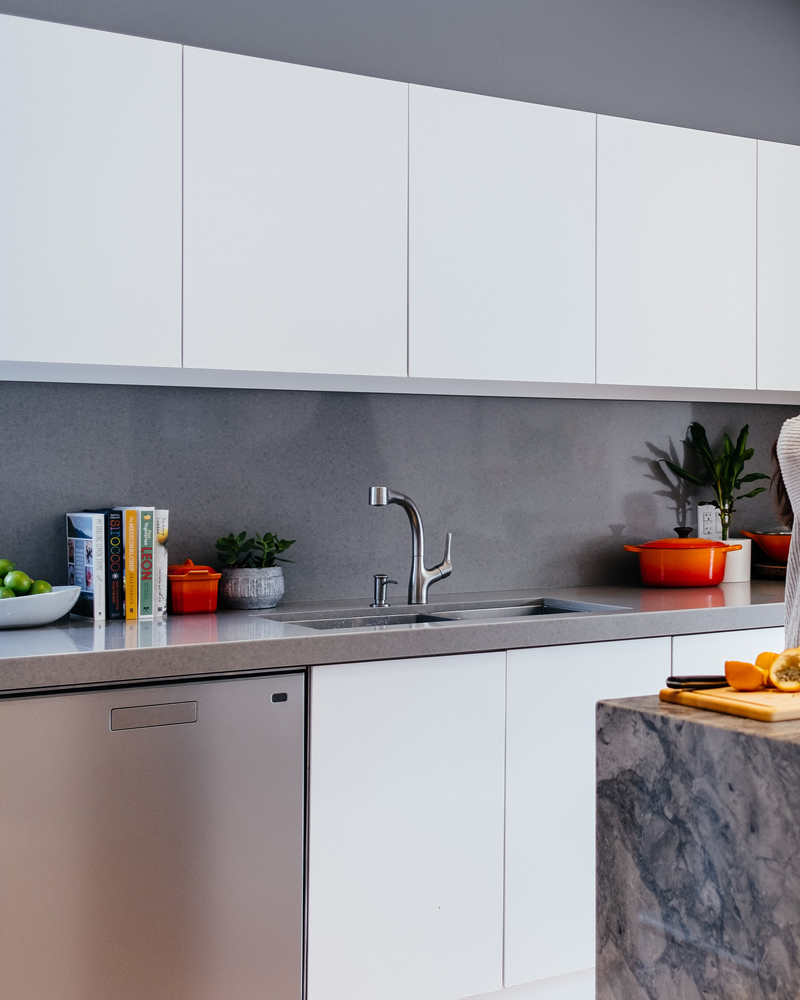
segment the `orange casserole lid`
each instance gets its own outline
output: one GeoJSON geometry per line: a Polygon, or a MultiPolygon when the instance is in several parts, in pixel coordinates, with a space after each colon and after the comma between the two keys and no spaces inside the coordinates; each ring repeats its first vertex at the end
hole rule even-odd
{"type": "Polygon", "coordinates": [[[704,549],[724,547],[728,547],[730,543],[710,539],[700,538],[665,538],[640,544],[638,548],[661,549],[704,549]]]}
{"type": "Polygon", "coordinates": [[[188,558],[184,564],[172,565],[168,566],[168,578],[177,580],[186,579],[201,580],[199,579],[217,580],[221,577],[221,573],[208,566],[202,565],[196,565],[188,558]]]}

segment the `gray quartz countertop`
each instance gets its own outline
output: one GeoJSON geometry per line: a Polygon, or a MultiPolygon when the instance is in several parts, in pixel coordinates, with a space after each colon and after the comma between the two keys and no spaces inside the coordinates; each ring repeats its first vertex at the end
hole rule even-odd
{"type": "MultiPolygon", "coordinates": [[[[289,615],[341,615],[366,612],[369,598],[282,605],[274,611],[224,611],[209,615],[172,616],[160,621],[94,623],[67,619],[40,628],[0,631],[0,694],[217,676],[226,674],[297,668],[316,664],[387,659],[777,626],[784,624],[783,584],[771,581],[672,590],[634,587],[547,588],[479,594],[442,595],[423,610],[436,614],[489,601],[510,604],[545,598],[605,605],[610,609],[571,616],[553,615],[325,630],[274,620],[289,615]]],[[[421,609],[394,604],[391,612],[421,609]]]]}

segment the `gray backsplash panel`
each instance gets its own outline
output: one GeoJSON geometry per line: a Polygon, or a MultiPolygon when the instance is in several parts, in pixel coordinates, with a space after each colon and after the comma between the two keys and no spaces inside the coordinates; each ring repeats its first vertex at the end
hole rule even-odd
{"type": "MultiPolygon", "coordinates": [[[[170,561],[214,562],[214,539],[231,531],[273,531],[298,541],[290,551],[286,597],[293,600],[367,597],[374,573],[385,572],[400,582],[389,597],[395,604],[405,600],[411,544],[408,520],[400,507],[372,508],[367,503],[369,485],[387,485],[413,496],[424,516],[429,565],[441,560],[445,531],[453,531],[453,576],[432,589],[441,593],[630,582],[637,580],[636,557],[622,552],[622,543],[670,535],[677,518],[651,476],[654,452],[680,442],[691,419],[700,419],[714,436],[749,422],[756,455],[750,470],[772,472],[769,450],[784,420],[796,410],[773,405],[428,396],[1,382],[5,426],[0,447],[3,511],[0,521],[0,556],[12,558],[34,576],[65,583],[64,512],[122,502],[154,503],[171,510],[170,561]]],[[[741,503],[737,527],[759,527],[776,520],[769,493],[741,503]]]]}
{"type": "Polygon", "coordinates": [[[445,88],[778,141],[800,143],[800,5],[794,0],[443,0],[192,0],[68,0],[0,0],[0,11],[303,64],[445,88]]]}

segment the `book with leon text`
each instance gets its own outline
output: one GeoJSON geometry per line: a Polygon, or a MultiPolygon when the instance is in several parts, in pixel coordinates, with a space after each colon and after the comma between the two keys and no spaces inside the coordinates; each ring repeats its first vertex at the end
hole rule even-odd
{"type": "Polygon", "coordinates": [[[81,587],[81,593],[71,612],[73,616],[103,622],[106,618],[105,547],[106,528],[104,513],[75,512],[66,514],[68,569],[68,584],[81,587]]]}
{"type": "Polygon", "coordinates": [[[155,509],[151,507],[139,507],[139,543],[138,578],[138,618],[143,619],[154,618],[154,556],[155,534],[155,509]]]}

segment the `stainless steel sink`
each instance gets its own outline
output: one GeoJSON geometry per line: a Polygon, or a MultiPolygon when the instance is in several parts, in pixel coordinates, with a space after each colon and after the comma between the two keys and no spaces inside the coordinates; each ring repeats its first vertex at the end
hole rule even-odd
{"type": "Polygon", "coordinates": [[[338,616],[307,612],[295,613],[275,613],[258,616],[286,623],[317,630],[326,630],[360,628],[381,628],[422,624],[433,625],[460,622],[478,622],[554,615],[567,616],[596,612],[612,612],[629,610],[621,607],[541,598],[532,601],[516,603],[491,602],[477,603],[465,608],[441,608],[435,611],[417,612],[406,611],[386,612],[366,610],[360,614],[349,614],[338,616]]]}
{"type": "Polygon", "coordinates": [[[375,628],[400,625],[409,625],[427,623],[441,623],[450,619],[437,615],[418,613],[399,613],[395,614],[365,615],[350,617],[307,619],[282,619],[296,625],[318,630],[344,629],[351,628],[375,628]]]}

